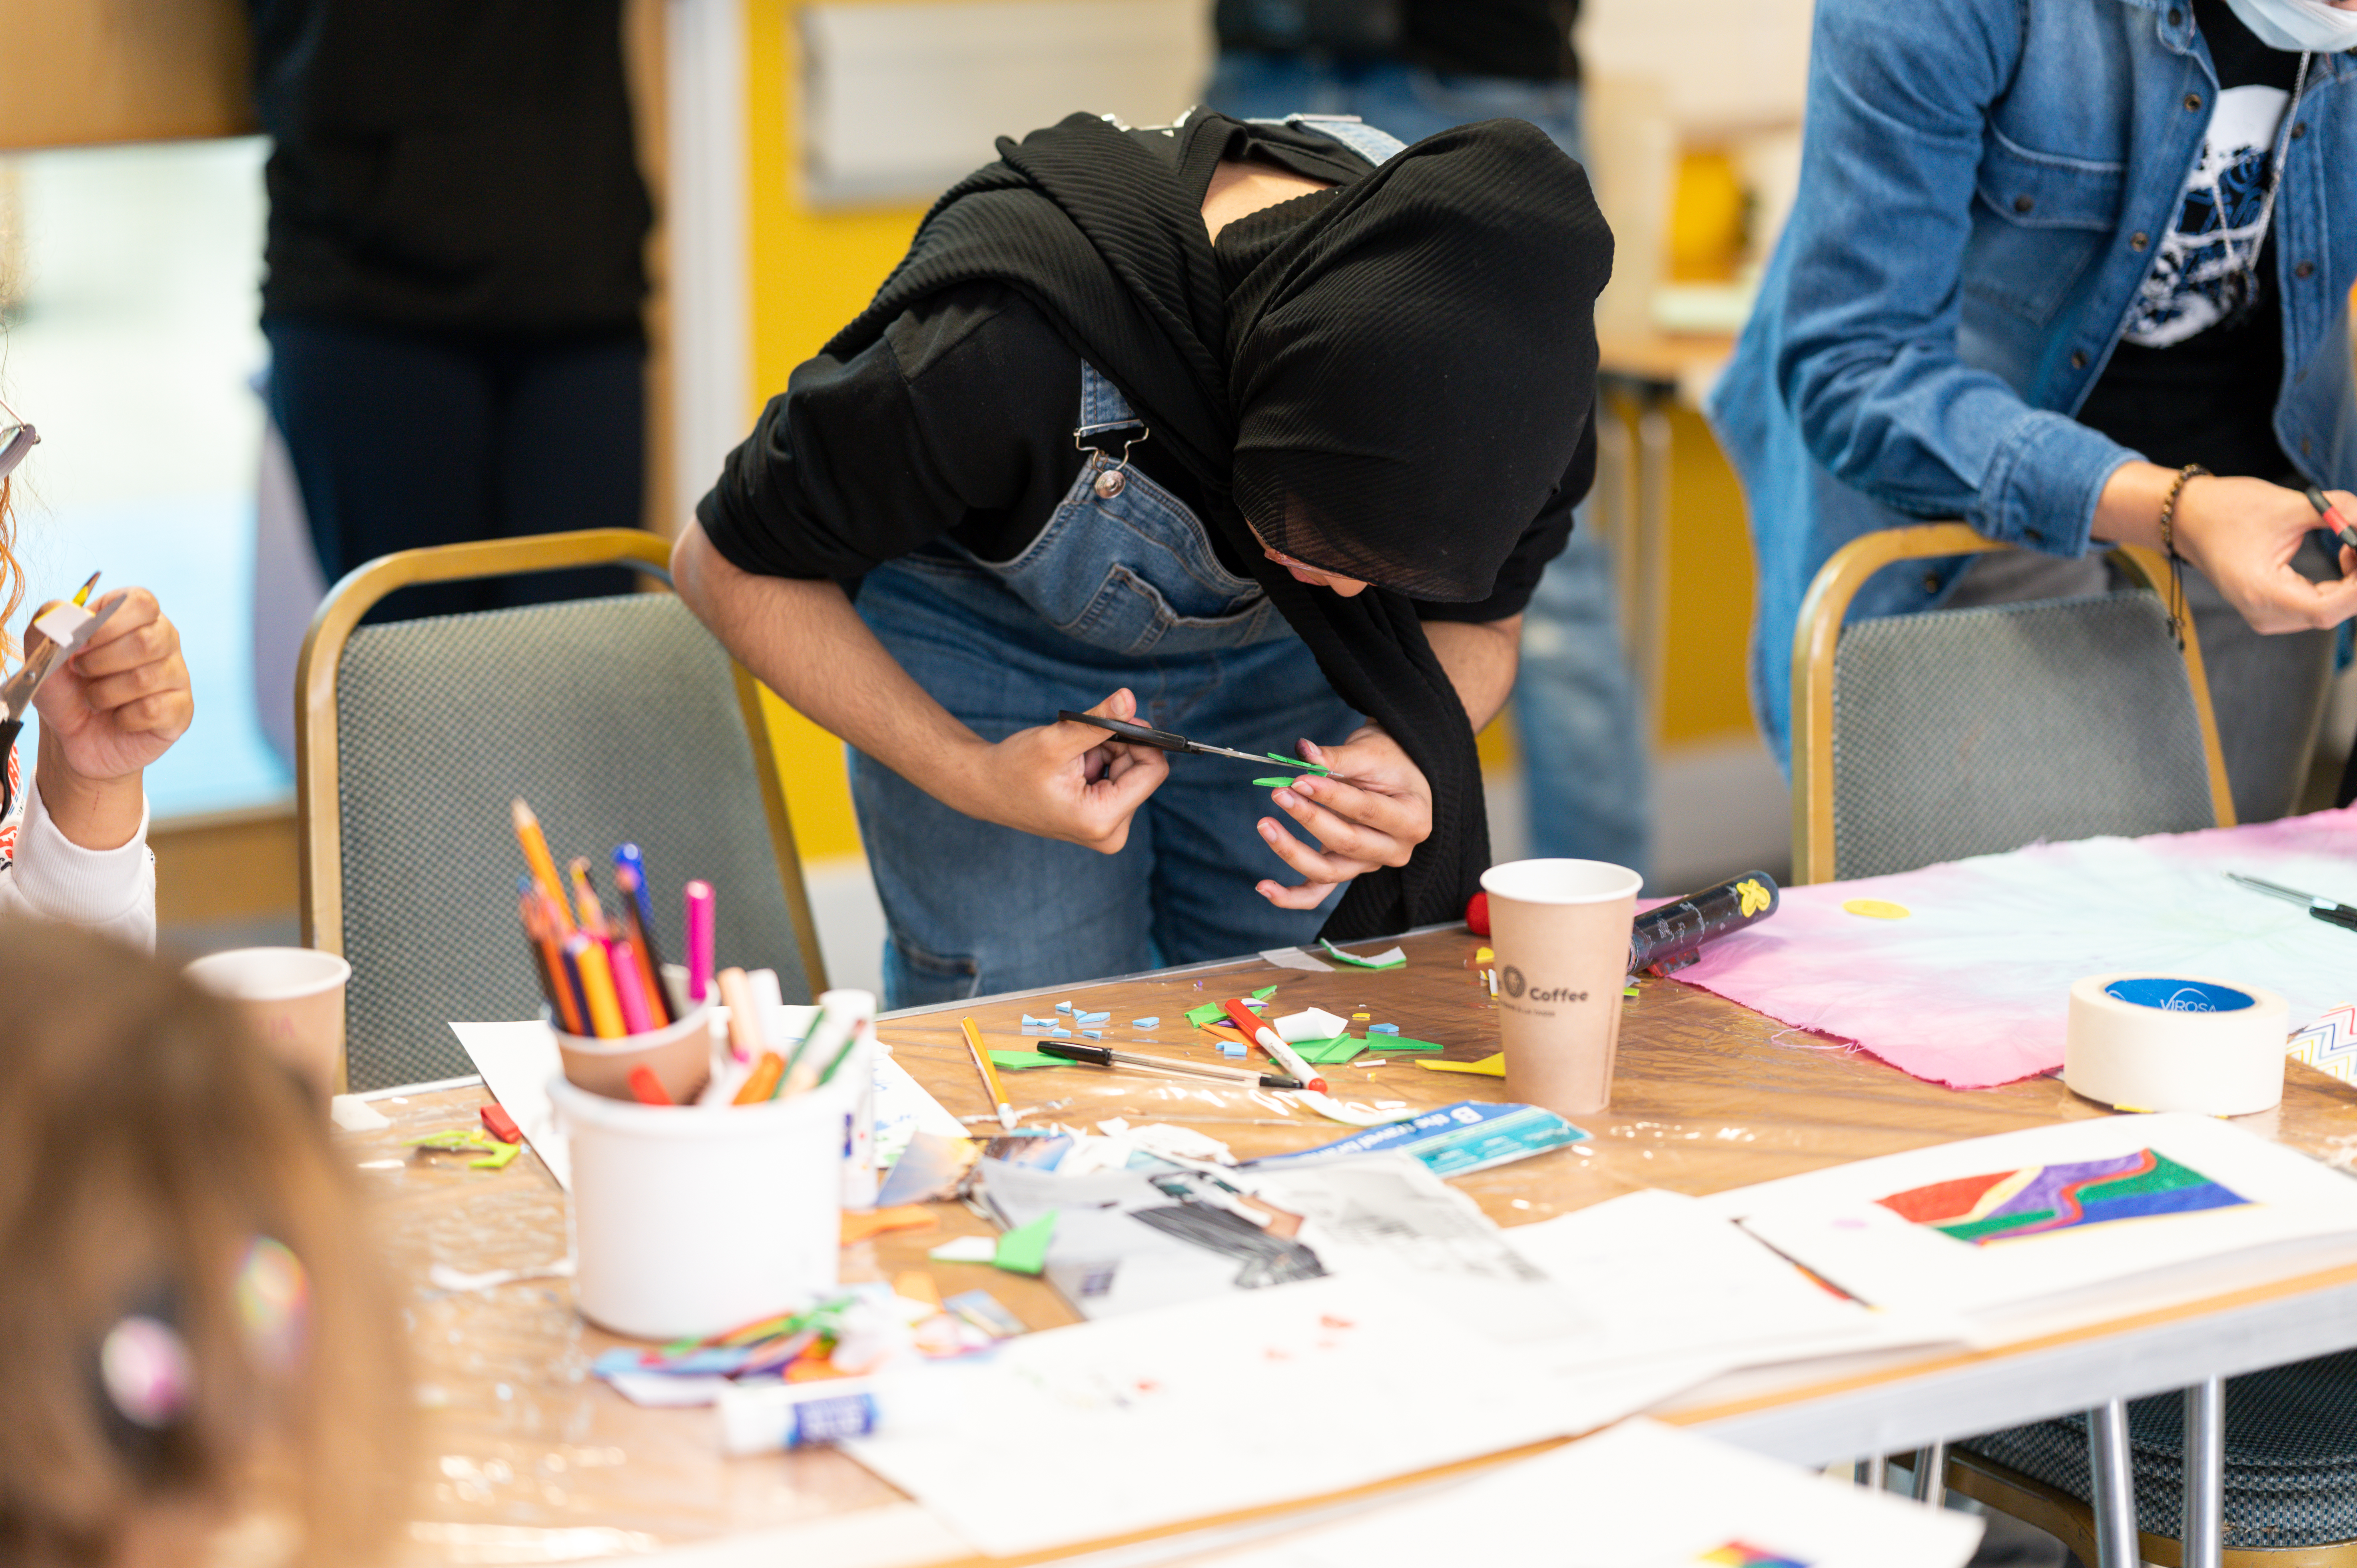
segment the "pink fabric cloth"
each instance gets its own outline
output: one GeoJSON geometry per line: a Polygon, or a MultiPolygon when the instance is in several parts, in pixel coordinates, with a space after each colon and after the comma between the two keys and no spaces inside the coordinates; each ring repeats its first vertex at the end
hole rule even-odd
{"type": "Polygon", "coordinates": [[[2300,907],[2250,892],[2224,879],[2228,869],[2357,905],[2357,807],[2253,826],[2130,840],[2109,838],[2035,846],[1883,877],[1787,888],[1773,918],[1706,947],[1699,961],[1675,976],[1791,1025],[1849,1041],[1915,1077],[1957,1088],[1989,1087],[2054,1070],[2062,1065],[2068,986],[2082,976],[2115,972],[2201,976],[2285,994],[2295,1029],[2357,994],[2357,934],[2314,919],[2300,907]],[[1845,912],[1844,903],[1863,898],[1900,904],[1911,911],[1905,919],[1880,920],[1845,912]]]}

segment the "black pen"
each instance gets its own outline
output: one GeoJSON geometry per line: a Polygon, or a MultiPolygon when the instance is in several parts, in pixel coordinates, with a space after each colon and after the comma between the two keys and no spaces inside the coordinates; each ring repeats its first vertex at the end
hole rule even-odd
{"type": "Polygon", "coordinates": [[[2255,891],[2306,906],[2313,918],[2357,932],[2357,910],[2331,900],[2246,875],[2230,872],[2225,874],[2233,881],[2255,891]]]}
{"type": "Polygon", "coordinates": [[[1201,1078],[1232,1084],[1280,1090],[1300,1090],[1303,1084],[1293,1077],[1121,1051],[1104,1047],[1032,1038],[1027,1041],[1037,1053],[1076,1062],[1103,1067],[1124,1066],[1168,1074],[1201,1078]]]}

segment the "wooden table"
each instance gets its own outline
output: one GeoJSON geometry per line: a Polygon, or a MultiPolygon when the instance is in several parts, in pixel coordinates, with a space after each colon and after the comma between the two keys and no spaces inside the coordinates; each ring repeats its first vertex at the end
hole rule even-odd
{"type": "MultiPolygon", "coordinates": [[[[552,1562],[748,1534],[802,1568],[976,1561],[898,1492],[832,1451],[723,1461],[710,1412],[637,1410],[587,1374],[591,1359],[618,1341],[578,1318],[567,1282],[546,1280],[454,1295],[426,1283],[433,1262],[469,1271],[539,1262],[565,1253],[564,1194],[530,1155],[499,1173],[475,1173],[446,1156],[409,1156],[404,1139],[473,1121],[485,1093],[479,1086],[376,1100],[393,1128],[343,1137],[371,1192],[414,1323],[415,1375],[427,1408],[429,1479],[414,1517],[409,1560],[420,1563],[552,1562]]],[[[1611,1111],[1582,1120],[1593,1141],[1458,1181],[1502,1226],[1534,1222],[1647,1185],[1698,1195],[1924,1144],[2106,1113],[2049,1079],[1964,1093],[1917,1081],[1859,1053],[1674,982],[1647,980],[1627,1009],[1611,1111]]],[[[1774,1380],[1715,1384],[1665,1414],[1755,1448],[1810,1464],[1884,1452],[2357,1346],[2357,1262],[2253,1288],[2222,1279],[2214,1294],[1987,1351],[1921,1350],[1774,1380]]],[[[1388,972],[1310,974],[1251,960],[1007,997],[885,1019],[878,1030],[899,1059],[956,1115],[988,1110],[957,1029],[969,1012],[989,1035],[1017,1036],[1019,1016],[1065,1000],[1127,1020],[1156,1014],[1162,1050],[1213,1057],[1213,1047],[1179,1015],[1199,1004],[1275,983],[1276,1009],[1368,1013],[1469,1061],[1496,1051],[1494,1008],[1471,963],[1479,940],[1457,928],[1406,938],[1409,965],[1388,972]]],[[[1222,1089],[1073,1068],[1005,1075],[1011,1101],[1031,1122],[1088,1126],[1109,1116],[1194,1124],[1246,1157],[1318,1145],[1350,1129],[1222,1089]]],[[[1075,1320],[1046,1285],[981,1265],[931,1264],[924,1253],[950,1235],[987,1232],[980,1219],[944,1203],[935,1230],[890,1235],[845,1251],[847,1280],[931,1268],[943,1293],[986,1288],[1034,1329],[1075,1320]]],[[[2347,1168],[2357,1151],[2357,1090],[2295,1064],[2280,1111],[2248,1121],[2287,1144],[2347,1168]]],[[[1501,1080],[1393,1063],[1375,1070],[1326,1069],[1338,1095],[1431,1105],[1503,1098],[1501,1080]]],[[[1172,1538],[1168,1562],[1202,1548],[1172,1538]]]]}

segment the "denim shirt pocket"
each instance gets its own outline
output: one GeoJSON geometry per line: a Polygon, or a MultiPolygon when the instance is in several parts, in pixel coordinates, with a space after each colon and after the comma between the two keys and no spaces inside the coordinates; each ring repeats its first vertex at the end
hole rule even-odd
{"type": "Polygon", "coordinates": [[[2125,166],[2055,156],[2021,147],[1990,126],[1978,172],[1961,286],[1972,299],[2040,328],[2050,323],[2117,228],[2127,179],[2125,166]]]}

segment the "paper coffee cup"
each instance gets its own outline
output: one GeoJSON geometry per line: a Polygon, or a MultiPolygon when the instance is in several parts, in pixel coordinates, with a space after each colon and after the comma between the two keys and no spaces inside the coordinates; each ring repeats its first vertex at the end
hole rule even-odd
{"type": "Polygon", "coordinates": [[[343,1085],[345,1035],[345,992],[352,969],[341,956],[316,950],[295,948],[253,948],[217,952],[185,965],[184,973],[199,986],[232,1003],[268,1047],[315,1088],[323,1106],[343,1085]]]}
{"type": "Polygon", "coordinates": [[[1635,900],[1642,878],[1634,870],[1597,860],[1545,859],[1508,863],[1484,872],[1498,980],[1497,994],[1509,1098],[1567,1115],[1593,1113],[1609,1105],[1635,900]]]}

